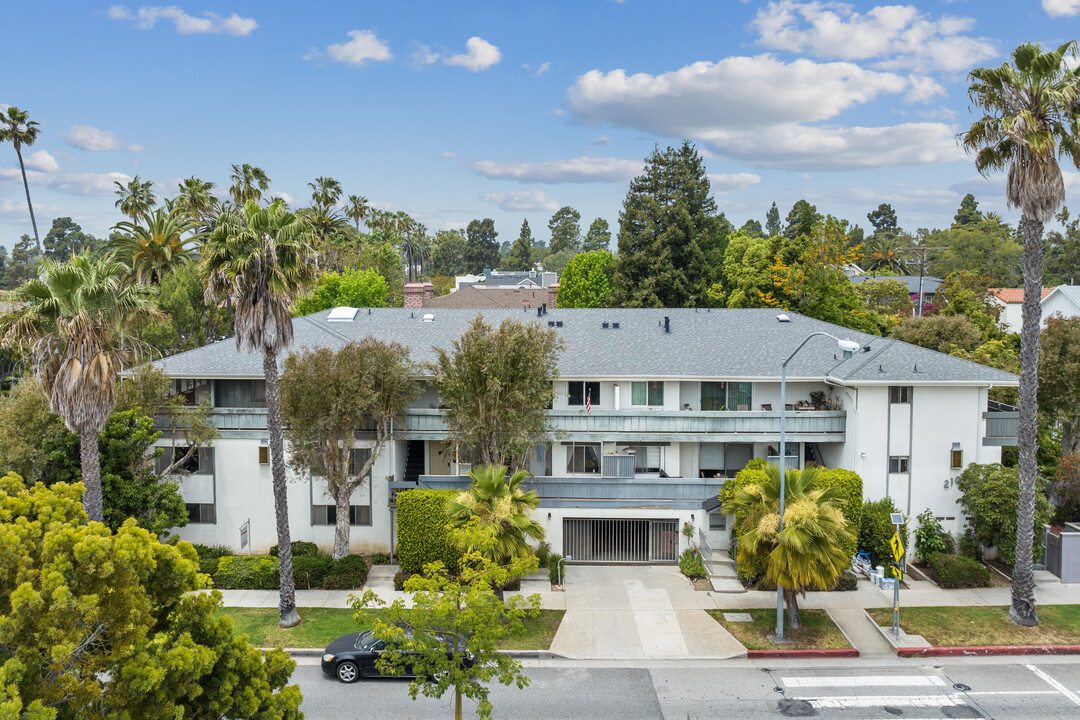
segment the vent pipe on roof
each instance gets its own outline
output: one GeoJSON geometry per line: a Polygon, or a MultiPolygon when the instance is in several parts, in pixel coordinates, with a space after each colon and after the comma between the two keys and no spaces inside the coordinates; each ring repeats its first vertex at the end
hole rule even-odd
{"type": "Polygon", "coordinates": [[[665,315],[664,320],[664,327],[665,333],[670,333],[670,317],[665,315]]]}
{"type": "Polygon", "coordinates": [[[619,329],[620,327],[620,323],[618,322],[613,322],[612,325],[612,329],[619,329]]]}
{"type": "Polygon", "coordinates": [[[608,329],[609,325],[609,322],[605,321],[604,320],[601,324],[603,329],[608,329]]]}

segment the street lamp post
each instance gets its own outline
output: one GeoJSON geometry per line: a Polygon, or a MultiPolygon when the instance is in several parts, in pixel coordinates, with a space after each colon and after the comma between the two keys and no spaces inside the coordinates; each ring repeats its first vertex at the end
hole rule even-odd
{"type": "MultiPolygon", "coordinates": [[[[781,364],[780,415],[779,466],[780,480],[779,503],[779,519],[778,534],[783,528],[783,519],[785,508],[786,480],[786,370],[788,364],[809,340],[817,336],[825,336],[837,341],[838,345],[845,352],[845,359],[860,348],[859,343],[851,340],[843,340],[825,332],[817,331],[807,336],[802,341],[781,364]]],[[[776,628],[775,638],[779,641],[784,641],[783,624],[784,596],[783,588],[777,583],[777,605],[776,628]]]]}

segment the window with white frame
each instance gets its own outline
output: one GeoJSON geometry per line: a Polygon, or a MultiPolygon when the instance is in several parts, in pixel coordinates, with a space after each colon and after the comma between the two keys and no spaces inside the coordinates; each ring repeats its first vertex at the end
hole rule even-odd
{"type": "Polygon", "coordinates": [[[890,404],[911,404],[912,386],[889,386],[889,392],[890,404]]]}
{"type": "Polygon", "coordinates": [[[664,381],[657,381],[636,381],[631,383],[631,405],[636,406],[661,407],[664,403],[664,381]]]}
{"type": "Polygon", "coordinates": [[[593,407],[600,406],[600,383],[593,381],[568,381],[567,386],[568,398],[567,403],[571,406],[585,406],[586,402],[587,397],[593,407]]]}
{"type": "MultiPolygon", "coordinates": [[[[364,478],[365,482],[361,489],[361,495],[366,494],[367,503],[358,505],[350,504],[349,511],[349,524],[356,526],[368,526],[372,525],[371,516],[371,476],[370,471],[364,478]]],[[[335,525],[337,514],[336,504],[315,504],[313,501],[312,506],[311,521],[312,525],[335,525]]],[[[355,476],[363,467],[371,456],[371,450],[367,448],[353,448],[350,459],[350,473],[355,476]]]]}
{"type": "Polygon", "coordinates": [[[909,464],[909,456],[891,456],[889,460],[889,472],[895,474],[904,474],[908,472],[909,464]]]}
{"type": "Polygon", "coordinates": [[[566,471],[571,474],[599,474],[601,470],[600,460],[601,448],[600,443],[571,443],[566,445],[567,460],[566,471]]]}

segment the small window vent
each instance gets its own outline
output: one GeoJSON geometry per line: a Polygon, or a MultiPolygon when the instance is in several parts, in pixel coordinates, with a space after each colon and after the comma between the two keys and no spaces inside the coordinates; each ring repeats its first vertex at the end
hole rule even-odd
{"type": "Polygon", "coordinates": [[[422,321],[425,322],[434,322],[435,317],[433,313],[428,313],[423,315],[422,321]]]}

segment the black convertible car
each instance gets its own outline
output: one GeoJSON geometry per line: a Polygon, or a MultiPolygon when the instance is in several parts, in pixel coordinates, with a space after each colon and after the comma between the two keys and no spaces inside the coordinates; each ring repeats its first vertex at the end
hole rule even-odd
{"type": "MultiPolygon", "coordinates": [[[[351,683],[365,677],[383,677],[375,664],[385,648],[385,643],[374,636],[370,630],[341,636],[332,641],[326,648],[322,657],[321,667],[325,674],[337,677],[342,683],[351,683]]],[[[465,667],[471,667],[474,659],[466,654],[464,661],[465,667]]],[[[404,674],[395,677],[413,677],[410,667],[404,674]]],[[[443,638],[443,642],[450,643],[449,638],[443,638]]]]}

